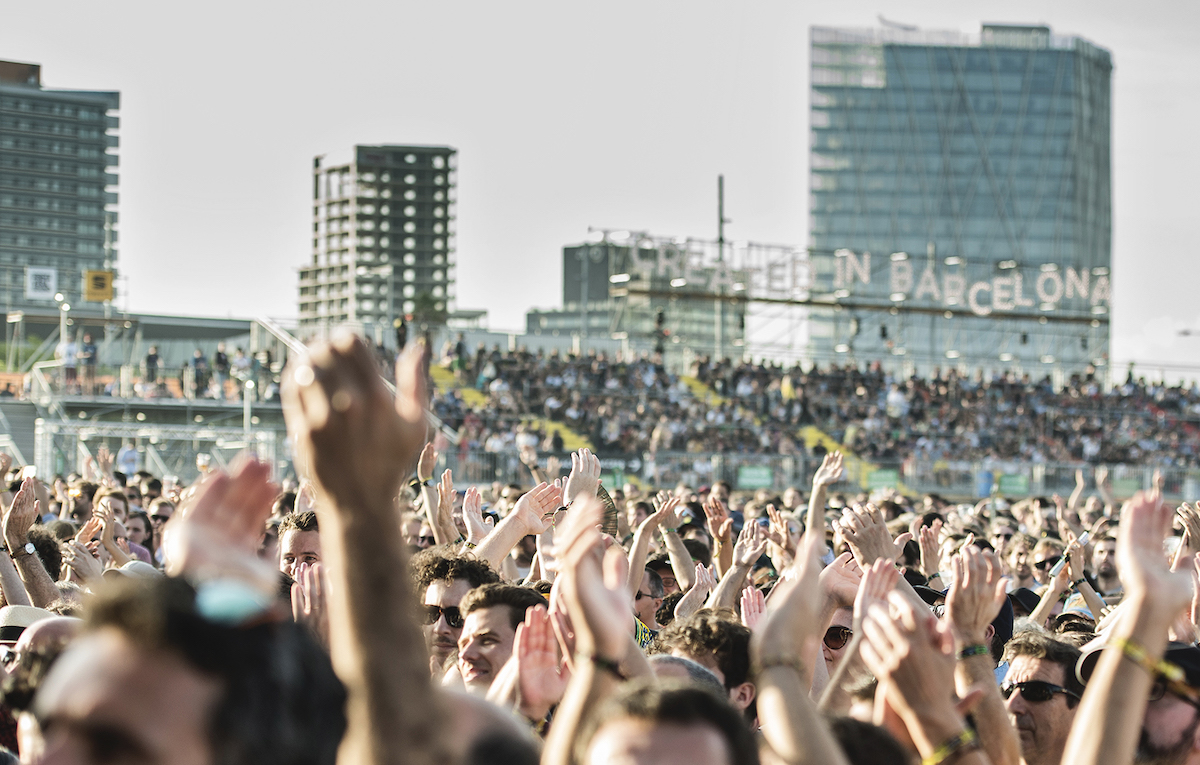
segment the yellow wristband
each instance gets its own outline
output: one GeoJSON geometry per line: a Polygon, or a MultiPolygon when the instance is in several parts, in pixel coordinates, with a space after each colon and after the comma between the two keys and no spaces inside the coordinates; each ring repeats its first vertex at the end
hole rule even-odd
{"type": "Polygon", "coordinates": [[[940,765],[959,753],[964,753],[978,747],[978,741],[975,732],[969,728],[965,728],[962,732],[949,739],[936,748],[930,755],[921,761],[921,765],[940,765]]]}
{"type": "Polygon", "coordinates": [[[1140,666],[1153,676],[1161,675],[1169,681],[1176,683],[1186,683],[1186,676],[1182,668],[1164,660],[1153,660],[1142,646],[1128,639],[1114,637],[1111,641],[1114,645],[1120,648],[1124,656],[1140,666]]]}

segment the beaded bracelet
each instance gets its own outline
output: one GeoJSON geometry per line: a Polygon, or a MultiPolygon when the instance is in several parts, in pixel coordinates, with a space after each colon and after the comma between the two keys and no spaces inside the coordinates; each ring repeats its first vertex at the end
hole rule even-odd
{"type": "Polygon", "coordinates": [[[1079,586],[1080,585],[1087,582],[1086,578],[1081,578],[1076,580],[1072,583],[1072,587],[1078,590],[1079,586]]]}
{"type": "Polygon", "coordinates": [[[986,644],[974,644],[966,646],[957,653],[957,659],[962,660],[977,656],[990,655],[990,650],[986,644]]]}
{"type": "Polygon", "coordinates": [[[1111,642],[1116,646],[1120,648],[1124,656],[1143,668],[1153,676],[1161,675],[1169,681],[1176,683],[1181,683],[1185,681],[1186,676],[1182,668],[1164,660],[1154,660],[1142,646],[1128,639],[1114,637],[1111,642]]]}
{"type": "Polygon", "coordinates": [[[977,736],[973,730],[966,727],[963,731],[944,742],[939,746],[927,757],[922,759],[921,765],[940,765],[957,754],[962,754],[975,749],[979,747],[977,736]]]}

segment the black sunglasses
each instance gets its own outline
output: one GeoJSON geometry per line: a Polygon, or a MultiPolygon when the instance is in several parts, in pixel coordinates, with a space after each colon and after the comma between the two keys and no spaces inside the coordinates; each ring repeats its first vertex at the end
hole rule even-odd
{"type": "Polygon", "coordinates": [[[1055,557],[1048,558],[1041,561],[1035,562],[1034,566],[1039,570],[1044,570],[1052,567],[1059,562],[1062,556],[1053,556],[1055,557]]]}
{"type": "Polygon", "coordinates": [[[156,514],[150,516],[151,520],[156,522],[163,523],[167,522],[171,517],[157,514],[156,514]]]}
{"type": "Polygon", "coordinates": [[[1002,538],[1006,540],[1009,540],[1013,538],[1014,534],[1010,533],[997,533],[993,534],[992,538],[1002,538]]]}
{"type": "Polygon", "coordinates": [[[1154,702],[1160,700],[1169,692],[1174,696],[1200,710],[1200,698],[1195,690],[1183,682],[1169,680],[1159,674],[1155,679],[1148,696],[1148,702],[1154,702]]]}
{"type": "Polygon", "coordinates": [[[461,629],[464,623],[464,619],[459,607],[450,606],[445,608],[435,605],[423,604],[425,624],[430,625],[434,624],[444,615],[448,626],[454,629],[461,629]]]}
{"type": "Polygon", "coordinates": [[[823,640],[825,646],[832,650],[839,650],[845,647],[854,633],[850,628],[835,625],[828,628],[824,635],[823,640]]]}
{"type": "Polygon", "coordinates": [[[635,601],[639,601],[644,598],[652,598],[657,597],[648,593],[644,593],[639,590],[635,596],[635,601]]]}
{"type": "Polygon", "coordinates": [[[1077,700],[1080,699],[1080,695],[1061,686],[1042,681],[1033,680],[1024,682],[1008,684],[1001,686],[1000,690],[1004,699],[1009,699],[1015,691],[1019,690],[1023,699],[1029,702],[1038,703],[1047,702],[1051,700],[1055,694],[1061,693],[1077,700]]]}

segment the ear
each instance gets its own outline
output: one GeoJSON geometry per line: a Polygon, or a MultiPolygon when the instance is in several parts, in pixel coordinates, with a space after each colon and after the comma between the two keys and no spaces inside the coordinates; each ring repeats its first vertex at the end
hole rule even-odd
{"type": "Polygon", "coordinates": [[[728,691],[731,704],[739,710],[746,710],[754,700],[756,696],[756,686],[751,682],[746,682],[733,688],[728,691]]]}
{"type": "Polygon", "coordinates": [[[987,645],[990,651],[992,641],[995,635],[995,626],[989,623],[985,628],[984,635],[984,644],[987,645]]]}

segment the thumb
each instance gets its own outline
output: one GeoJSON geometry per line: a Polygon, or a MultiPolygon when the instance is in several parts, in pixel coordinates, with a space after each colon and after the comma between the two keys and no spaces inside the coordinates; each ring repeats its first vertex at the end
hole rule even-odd
{"type": "Polygon", "coordinates": [[[909,532],[905,532],[896,537],[895,544],[897,548],[903,548],[907,543],[913,539],[913,534],[909,532]]]}

